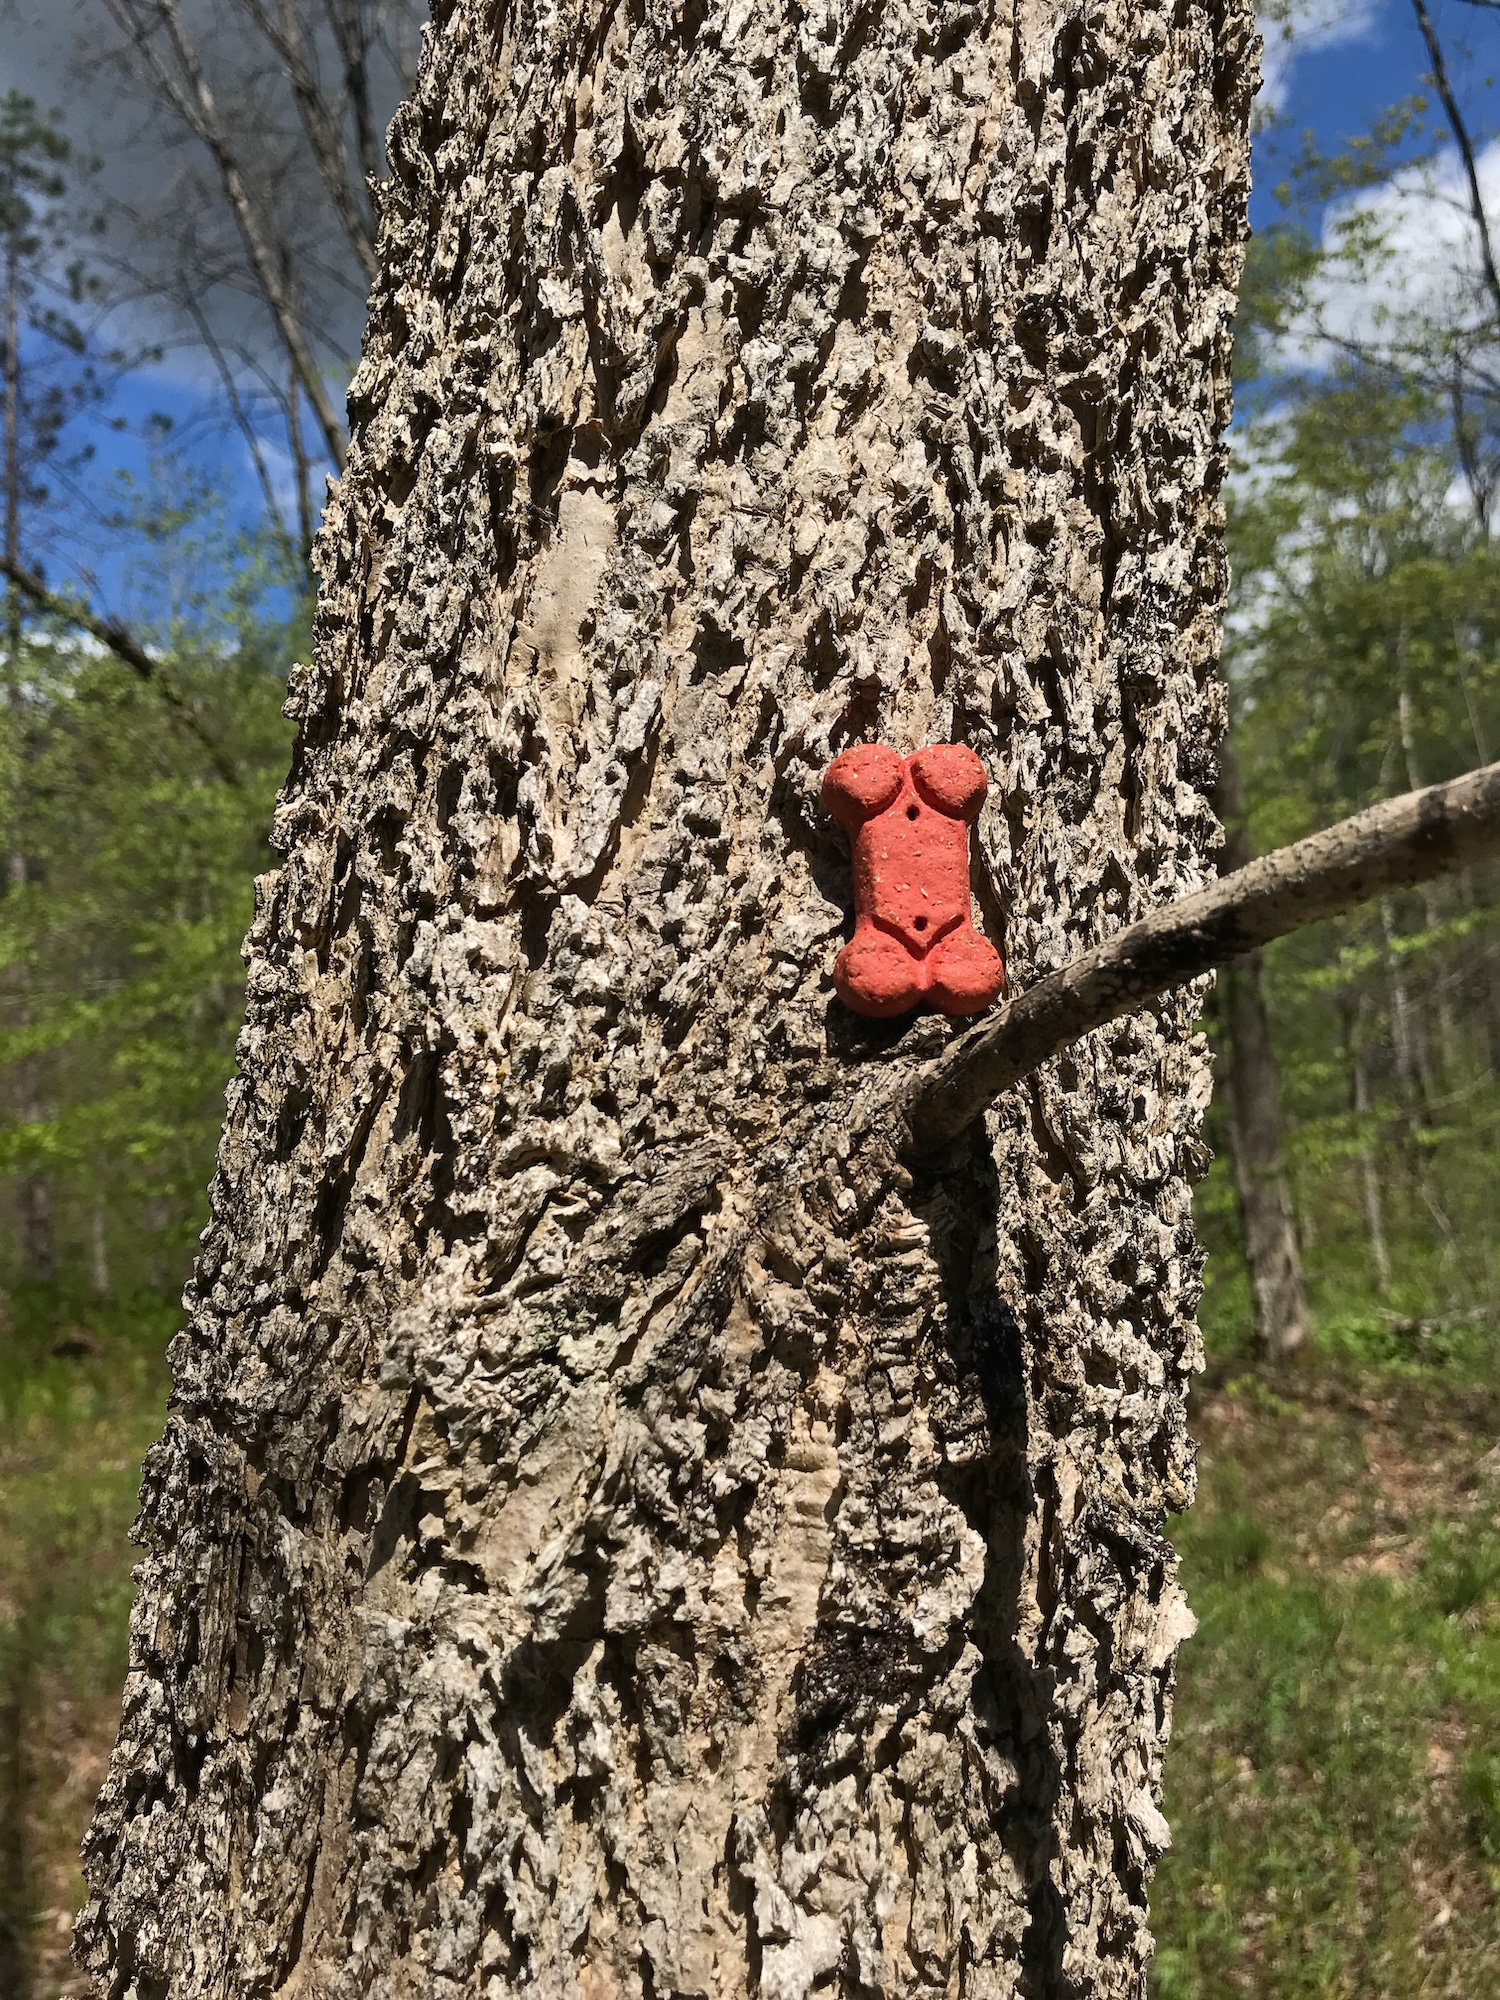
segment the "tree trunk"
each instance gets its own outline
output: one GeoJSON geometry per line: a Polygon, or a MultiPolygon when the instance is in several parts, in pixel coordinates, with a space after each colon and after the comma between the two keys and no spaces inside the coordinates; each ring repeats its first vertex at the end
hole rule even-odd
{"type": "MultiPolygon", "coordinates": [[[[1279,1099],[1280,1082],[1264,997],[1263,957],[1257,949],[1225,968],[1219,980],[1219,1012],[1228,1046],[1231,1150],[1258,1334],[1267,1353],[1278,1359],[1305,1345],[1309,1330],[1302,1266],[1282,1147],[1279,1099]]],[[[1213,804],[1226,829],[1220,865],[1226,873],[1247,865],[1252,857],[1243,784],[1231,733],[1224,738],[1213,804]]]]}
{"type": "Polygon", "coordinates": [[[109,1247],[108,1208],[102,1188],[96,1189],[90,1206],[89,1247],[91,1286],[93,1297],[100,1302],[109,1299],[112,1289],[109,1247]]]}
{"type": "MultiPolygon", "coordinates": [[[[23,893],[29,878],[25,845],[26,823],[24,805],[29,758],[21,652],[23,599],[13,575],[20,562],[20,513],[22,501],[21,416],[20,222],[14,217],[8,236],[0,337],[4,361],[4,551],[7,563],[6,608],[6,688],[11,796],[5,878],[11,894],[23,893]]],[[[16,1221],[22,1278],[49,1284],[56,1275],[50,1178],[35,1173],[19,1177],[16,1188],[16,1221]]],[[[36,1057],[25,1053],[12,1065],[14,1114],[18,1122],[31,1125],[46,1116],[39,1094],[36,1057]]],[[[23,956],[14,963],[9,984],[13,991],[12,1024],[19,1029],[27,1025],[30,970],[23,956]]]]}
{"type": "MultiPolygon", "coordinates": [[[[1427,973],[1427,998],[1437,1026],[1440,1076],[1445,1080],[1452,1075],[1458,1036],[1451,1001],[1451,970],[1441,962],[1427,973]]],[[[1410,689],[1408,645],[1404,628],[1398,639],[1399,688],[1398,697],[1398,723],[1409,790],[1421,790],[1425,783],[1417,742],[1414,706],[1410,689]]],[[[1438,883],[1431,881],[1421,886],[1421,896],[1425,931],[1434,936],[1444,923],[1438,883]]]]}
{"type": "Polygon", "coordinates": [[[147,1464],[142,1580],[121,1736],[90,1838],[82,1951],[107,1996],[467,1996],[1140,1995],[1174,1652],[1190,1626],[1163,1523],[1193,1487],[1184,1391],[1199,1358],[1190,1199],[1208,1071],[1189,991],[1095,1034],[1006,1097],[971,1138],[916,1175],[848,1152],[863,1080],[888,1081],[945,1043],[947,1021],[866,1023],[842,1012],[829,981],[851,905],[846,848],[818,803],[823,768],[850,741],[971,743],[992,778],[975,875],[980,913],[1024,982],[1208,875],[1203,787],[1222,722],[1215,639],[1224,581],[1219,489],[1255,55],[1248,8],[1082,17],[1067,9],[644,0],[637,9],[438,6],[415,99],[398,117],[349,468],[323,527],[317,652],[290,697],[302,730],[252,938],[249,1012],[166,1436],[147,1464]]]}
{"type": "Polygon", "coordinates": [[[1341,1009],[1345,1027],[1345,1042],[1351,1068],[1351,1106],[1355,1116],[1363,1205],[1377,1295],[1385,1298],[1391,1289],[1392,1271],[1384,1219],[1384,1204],[1377,1162],[1370,1134],[1371,1098],[1366,1050],[1368,1024],[1371,1010],[1368,995],[1361,994],[1357,1006],[1345,1002],[1341,1009]]]}
{"type": "Polygon", "coordinates": [[[1394,901],[1386,895],[1380,899],[1379,908],[1389,993],[1392,1040],[1397,1078],[1401,1088],[1403,1108],[1409,1130],[1433,1121],[1435,1091],[1425,1041],[1411,997],[1399,948],[1394,901]]]}
{"type": "Polygon", "coordinates": [[[1309,1330],[1303,1273],[1281,1141],[1278,1074],[1264,1001],[1262,955],[1257,952],[1225,969],[1220,976],[1220,1011],[1230,1049],[1230,1143],[1259,1337],[1267,1355],[1282,1359],[1306,1345],[1309,1330]]]}

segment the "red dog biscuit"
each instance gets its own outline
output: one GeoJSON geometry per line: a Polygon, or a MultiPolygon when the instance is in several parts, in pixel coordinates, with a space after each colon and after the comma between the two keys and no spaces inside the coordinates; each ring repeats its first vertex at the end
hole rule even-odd
{"type": "Polygon", "coordinates": [[[856,908],[856,933],[835,962],[834,983],[841,998],[855,1013],[882,1018],[899,1015],[924,1000],[952,1016],[983,1011],[998,997],[1005,976],[998,952],[974,929],[969,912],[968,824],[977,817],[988,787],[980,759],[964,745],[934,745],[904,758],[882,744],[846,750],[828,769],[821,788],[824,802],[851,837],[856,908]]]}

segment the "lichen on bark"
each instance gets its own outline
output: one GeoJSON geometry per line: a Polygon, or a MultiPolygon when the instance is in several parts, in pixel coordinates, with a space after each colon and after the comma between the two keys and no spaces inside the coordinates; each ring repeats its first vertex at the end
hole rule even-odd
{"type": "Polygon", "coordinates": [[[915,1176],[855,1143],[867,1099],[945,1043],[947,1022],[862,1023],[841,1012],[828,976],[850,913],[846,848],[817,801],[822,769],[851,741],[970,743],[991,778],[975,859],[976,912],[1022,984],[1209,875],[1228,339],[1243,227],[1254,32],[1246,6],[737,0],[448,4],[436,8],[416,95],[397,117],[349,464],[322,529],[316,651],[290,694],[301,731],[249,946],[250,1004],[166,1434],[146,1469],[141,1583],[120,1741],[90,1837],[81,1951],[110,2000],[238,1996],[974,1996],[1139,1995],[1175,1646],[1190,1628],[1163,1522],[1192,1492],[1184,1393],[1197,1353],[1190,1198],[1208,1070],[1185,994],[1093,1036],[1003,1099],[971,1141],[915,1176]]]}

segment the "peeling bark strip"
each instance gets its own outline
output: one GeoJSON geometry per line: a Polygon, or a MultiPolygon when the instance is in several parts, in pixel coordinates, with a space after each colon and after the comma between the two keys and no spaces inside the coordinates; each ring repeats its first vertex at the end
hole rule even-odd
{"type": "Polygon", "coordinates": [[[1450,781],[1379,803],[1303,840],[1247,864],[1205,890],[1155,911],[1041,981],[950,1046],[905,1092],[902,1111],[917,1152],[951,1143],[1001,1094],[1071,1042],[1138,1009],[1144,1002],[1284,936],[1383,894],[1458,871],[1500,850],[1500,762],[1450,781]]]}
{"type": "Polygon", "coordinates": [[[1218,499],[1255,56],[1249,8],[819,0],[450,5],[438,6],[415,101],[398,115],[348,467],[323,531],[316,653],[291,696],[302,730],[250,947],[250,1008],[165,1436],[146,1469],[141,1583],[121,1736],[90,1838],[81,1952],[111,2000],[583,1996],[1139,1996],[1174,1650],[1190,1627],[1163,1522],[1192,1492],[1183,1392],[1198,1357],[1190,1199],[1208,1071],[1184,993],[1043,1068],[933,1168],[872,1167],[857,1133],[950,1039],[948,1024],[855,1022],[830,989],[851,892],[844,846],[817,803],[821,772],[851,742],[967,742],[991,776],[974,869],[977,911],[1024,985],[1207,879],[1222,559],[1218,499]]]}

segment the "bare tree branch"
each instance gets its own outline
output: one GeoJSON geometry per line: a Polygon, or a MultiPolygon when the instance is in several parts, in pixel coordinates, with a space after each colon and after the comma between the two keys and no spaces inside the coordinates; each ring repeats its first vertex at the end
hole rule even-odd
{"type": "Polygon", "coordinates": [[[268,519],[286,555],[292,557],[292,543],[283,521],[260,440],[241,397],[233,370],[195,294],[185,288],[182,300],[183,307],[198,329],[199,337],[215,366],[234,421],[249,455],[260,485],[268,519]]]}
{"type": "Polygon", "coordinates": [[[366,27],[360,0],[325,0],[327,14],[338,46],[345,79],[345,88],[354,119],[356,146],[366,186],[380,173],[380,157],[370,88],[369,55],[373,37],[366,27]]]}
{"type": "Polygon", "coordinates": [[[311,496],[311,467],[303,438],[297,385],[294,379],[290,384],[286,405],[288,444],[293,463],[297,498],[301,560],[304,573],[312,580],[311,557],[314,529],[311,496]]]}
{"type": "Polygon", "coordinates": [[[296,100],[306,135],[323,182],[365,276],[372,279],[376,269],[374,233],[358,198],[343,137],[317,73],[315,54],[305,35],[303,23],[292,0],[279,0],[275,17],[261,0],[242,0],[246,10],[281,63],[296,100]]]}
{"type": "Polygon", "coordinates": [[[328,453],[341,473],[344,465],[348,439],[310,348],[296,304],[283,279],[244,174],[219,116],[215,98],[182,22],[177,0],[157,0],[156,12],[167,31],[180,75],[163,58],[151,36],[152,24],[142,18],[132,0],[104,0],[108,10],[148,68],[162,94],[212,157],[258,284],[322,432],[328,453]]]}
{"type": "Polygon", "coordinates": [[[98,614],[50,589],[39,575],[7,555],[0,555],[0,572],[40,611],[63,620],[95,638],[142,679],[156,678],[156,662],[120,621],[110,616],[98,614]]]}
{"type": "Polygon", "coordinates": [[[1003,1092],[1073,1041],[1139,1008],[1145,1002],[1255,948],[1384,893],[1451,873],[1500,850],[1500,763],[1492,763],[1463,777],[1377,804],[1311,837],[1251,862],[1196,894],[1162,907],[1042,980],[955,1041],[908,1089],[899,1105],[913,1154],[927,1153],[953,1141],[1003,1092]]]}
{"type": "Polygon", "coordinates": [[[1424,0],[1412,0],[1415,15],[1432,63],[1433,79],[1464,165],[1469,191],[1471,217],[1479,239],[1483,275],[1496,316],[1500,322],[1500,280],[1478,176],[1476,159],[1471,139],[1450,82],[1441,45],[1424,0]]]}
{"type": "Polygon", "coordinates": [[[241,781],[236,767],[207,731],[177,688],[158,671],[158,663],[118,618],[94,612],[89,607],[50,589],[38,574],[8,557],[0,554],[0,574],[38,610],[92,636],[142,680],[152,684],[179,722],[198,742],[224,783],[237,787],[241,781]]]}

